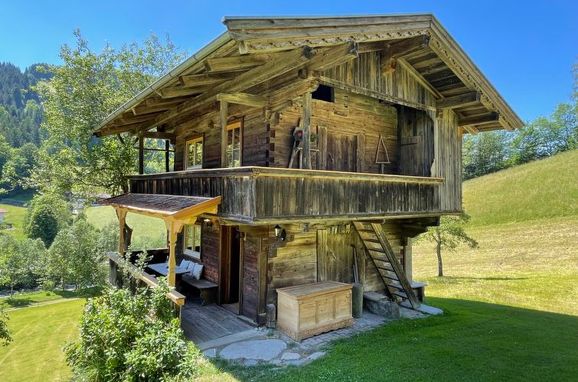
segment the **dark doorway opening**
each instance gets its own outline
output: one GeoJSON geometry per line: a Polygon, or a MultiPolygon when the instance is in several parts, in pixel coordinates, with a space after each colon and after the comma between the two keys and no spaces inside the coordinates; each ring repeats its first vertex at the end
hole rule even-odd
{"type": "Polygon", "coordinates": [[[237,226],[224,226],[222,241],[221,276],[221,304],[229,310],[239,314],[240,310],[241,292],[240,286],[241,284],[241,271],[242,257],[241,234],[237,226]]]}

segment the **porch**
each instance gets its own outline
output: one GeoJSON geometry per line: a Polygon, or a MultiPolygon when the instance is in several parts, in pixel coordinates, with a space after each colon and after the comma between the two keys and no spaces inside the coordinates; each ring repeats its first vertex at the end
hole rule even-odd
{"type": "MultiPolygon", "coordinates": [[[[177,286],[166,295],[175,305],[176,311],[180,318],[183,331],[188,338],[197,344],[210,343],[221,338],[237,334],[254,328],[255,325],[215,303],[204,304],[197,291],[182,282],[182,273],[176,272],[175,277],[177,286]]],[[[168,266],[169,248],[163,248],[146,250],[148,260],[142,261],[143,251],[134,251],[128,254],[124,260],[116,252],[108,253],[110,265],[110,281],[112,285],[122,286],[123,272],[129,272],[133,284],[152,287],[158,286],[158,278],[165,276],[155,271],[161,265],[168,266]]],[[[178,269],[181,264],[176,264],[178,269]]]]}

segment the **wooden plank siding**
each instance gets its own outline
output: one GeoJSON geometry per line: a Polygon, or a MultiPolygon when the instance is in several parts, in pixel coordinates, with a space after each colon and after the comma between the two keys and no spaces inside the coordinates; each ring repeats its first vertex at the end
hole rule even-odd
{"type": "Polygon", "coordinates": [[[418,216],[442,213],[436,191],[443,179],[391,175],[348,173],[329,171],[288,169],[255,167],[241,167],[232,169],[194,170],[152,175],[135,176],[130,179],[130,190],[134,193],[140,193],[209,196],[223,196],[218,215],[225,219],[240,222],[262,224],[278,221],[294,220],[305,221],[327,218],[375,218],[393,216],[418,216]]]}

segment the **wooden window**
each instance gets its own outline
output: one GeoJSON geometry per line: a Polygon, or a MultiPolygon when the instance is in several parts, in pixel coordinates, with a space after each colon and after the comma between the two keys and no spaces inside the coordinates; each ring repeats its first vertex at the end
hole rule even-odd
{"type": "Polygon", "coordinates": [[[312,99],[321,100],[321,101],[330,102],[335,102],[334,88],[329,86],[323,85],[319,85],[317,89],[312,93],[312,99]]]}
{"type": "Polygon", "coordinates": [[[186,169],[202,168],[203,156],[203,137],[197,137],[186,142],[186,169]]]}
{"type": "Polygon", "coordinates": [[[228,167],[241,167],[242,143],[242,121],[236,121],[227,125],[227,153],[226,151],[227,158],[226,163],[228,167]]]}
{"type": "Polygon", "coordinates": [[[200,260],[201,252],[201,225],[196,224],[192,225],[185,225],[183,229],[184,234],[184,238],[183,242],[184,244],[183,252],[184,254],[200,260]]]}

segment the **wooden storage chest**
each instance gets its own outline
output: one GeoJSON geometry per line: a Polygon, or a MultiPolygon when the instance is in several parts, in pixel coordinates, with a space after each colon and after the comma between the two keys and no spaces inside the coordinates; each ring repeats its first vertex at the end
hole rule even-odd
{"type": "Polygon", "coordinates": [[[351,299],[352,285],[333,281],[314,283],[277,289],[278,297],[278,305],[277,324],[278,328],[297,341],[325,332],[349,326],[353,324],[351,299]]]}

